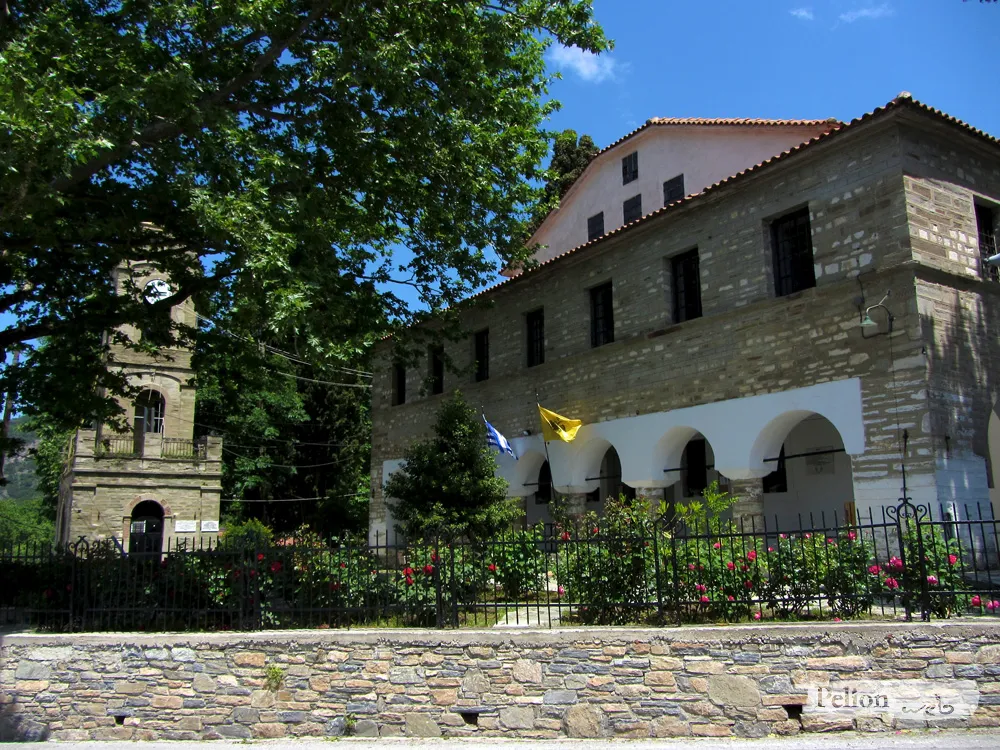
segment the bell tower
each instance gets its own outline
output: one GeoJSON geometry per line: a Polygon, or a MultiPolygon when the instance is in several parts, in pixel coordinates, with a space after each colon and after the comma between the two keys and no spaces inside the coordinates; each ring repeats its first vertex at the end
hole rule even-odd
{"type": "MultiPolygon", "coordinates": [[[[221,493],[221,437],[194,438],[195,389],[192,384],[191,350],[179,344],[163,347],[154,355],[139,352],[112,341],[112,366],[124,373],[138,395],[118,400],[128,421],[128,429],[104,424],[76,431],[61,483],[56,529],[57,542],[114,538],[129,554],[155,554],[170,547],[196,544],[217,536],[221,493]]],[[[169,278],[149,262],[137,261],[117,268],[113,277],[117,294],[139,294],[152,303],[174,293],[169,278]]],[[[170,316],[177,323],[196,328],[197,318],[193,302],[189,299],[171,308],[170,316]]],[[[127,324],[118,331],[136,343],[141,340],[142,330],[127,324]]]]}

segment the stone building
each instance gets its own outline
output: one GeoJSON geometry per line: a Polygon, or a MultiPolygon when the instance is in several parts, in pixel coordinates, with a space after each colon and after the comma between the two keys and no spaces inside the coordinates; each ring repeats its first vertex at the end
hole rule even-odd
{"type": "Polygon", "coordinates": [[[482,292],[462,311],[468,340],[444,344],[460,371],[443,373],[433,353],[417,368],[392,364],[392,341],[385,342],[373,389],[372,534],[393,528],[381,487],[410,442],[427,434],[443,395],[460,388],[512,442],[519,459],[498,459],[511,495],[525,498],[528,521],[546,520],[549,483],[577,510],[599,509],[607,495],[625,491],[667,501],[692,496],[715,477],[742,499],[733,510],[739,516],[786,523],[831,521],[898,503],[904,464],[909,497],[959,518],[978,502],[988,506],[994,481],[997,418],[1000,282],[984,258],[994,254],[1000,208],[1000,141],[903,93],[883,107],[817,136],[482,292]],[[536,400],[549,409],[585,422],[574,443],[549,443],[549,465],[540,434],[536,400]]]}
{"type": "MultiPolygon", "coordinates": [[[[127,373],[130,384],[142,389],[133,402],[120,401],[132,426],[125,434],[105,425],[78,430],[73,439],[67,466],[61,480],[56,532],[58,542],[115,538],[126,552],[154,552],[179,544],[197,544],[217,536],[221,493],[221,437],[194,438],[195,389],[192,385],[191,352],[181,346],[162,349],[158,356],[145,355],[112,342],[111,351],[115,365],[127,373]]],[[[149,264],[138,262],[117,270],[115,282],[119,294],[129,292],[129,279],[150,301],[170,293],[169,281],[149,264]]],[[[176,322],[195,327],[198,319],[190,299],[172,309],[171,314],[176,322]]],[[[142,332],[131,326],[124,326],[121,331],[132,340],[138,340],[142,332]]]]}

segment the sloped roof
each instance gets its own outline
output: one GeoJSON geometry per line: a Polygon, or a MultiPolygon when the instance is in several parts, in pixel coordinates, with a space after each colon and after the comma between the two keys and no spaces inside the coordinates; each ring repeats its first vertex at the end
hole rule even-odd
{"type": "MultiPolygon", "coordinates": [[[[890,113],[907,107],[957,126],[992,145],[1000,145],[999,139],[957,118],[912,98],[910,92],[903,92],[887,103],[846,123],[838,122],[829,130],[807,141],[726,178],[705,188],[700,192],[689,195],[649,213],[630,223],[610,231],[603,235],[557,255],[515,276],[503,280],[469,297],[468,301],[480,297],[566,257],[615,237],[639,225],[644,224],[682,205],[701,200],[707,195],[737,183],[744,179],[809,148],[818,143],[828,141],[842,133],[847,132],[890,113]]],[[[779,121],[805,123],[827,121],[779,121]]],[[[621,139],[616,144],[635,134],[637,130],[621,139]]]]}

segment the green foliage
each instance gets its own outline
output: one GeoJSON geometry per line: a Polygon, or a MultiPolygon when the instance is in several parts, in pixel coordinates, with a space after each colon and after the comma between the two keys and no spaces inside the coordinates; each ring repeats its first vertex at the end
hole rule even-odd
{"type": "Polygon", "coordinates": [[[284,684],[285,674],[281,667],[272,663],[265,668],[265,674],[264,683],[265,689],[276,693],[284,684]]]}
{"type": "Polygon", "coordinates": [[[24,500],[0,499],[0,547],[28,545],[47,545],[53,543],[54,533],[54,525],[46,505],[40,500],[24,500]]]}
{"type": "MultiPolygon", "coordinates": [[[[692,530],[711,530],[717,534],[721,527],[721,515],[727,511],[740,499],[721,490],[718,480],[714,480],[701,492],[703,500],[693,499],[686,504],[680,503],[675,504],[673,508],[676,520],[680,521],[692,530]]],[[[660,516],[664,516],[668,512],[664,501],[660,503],[660,516]]]]}
{"type": "Polygon", "coordinates": [[[545,552],[544,528],[542,523],[525,530],[508,530],[489,543],[485,556],[489,561],[486,566],[488,581],[499,587],[506,598],[517,598],[530,595],[545,589],[549,561],[545,552]]]}
{"type": "Polygon", "coordinates": [[[570,128],[554,134],[551,161],[545,173],[545,185],[542,199],[537,208],[529,230],[533,233],[550,212],[559,206],[560,201],[578,178],[599,150],[589,134],[578,137],[576,132],[570,128]]]}
{"type": "Polygon", "coordinates": [[[534,182],[547,149],[546,118],[558,105],[547,98],[546,47],[553,41],[596,52],[610,48],[586,0],[435,0],[423,3],[234,0],[220,4],[165,0],[151,4],[76,0],[71,3],[7,2],[0,30],[0,237],[3,243],[0,352],[24,345],[22,364],[0,375],[0,392],[18,392],[18,411],[50,414],[67,428],[116,411],[113,396],[126,388],[107,368],[111,344],[147,349],[169,342],[171,333],[168,309],[191,296],[202,302],[224,284],[235,285],[245,305],[267,308],[267,331],[281,341],[295,335],[318,361],[348,361],[393,327],[405,327],[425,311],[450,308],[505,267],[525,260],[524,226],[543,190],[534,182]],[[150,304],[132,284],[117,296],[111,274],[140,253],[171,279],[173,294],[150,304]],[[115,331],[126,323],[151,333],[143,343],[127,342],[115,331]],[[393,289],[414,286],[421,303],[413,310],[393,289]],[[408,250],[406,262],[392,256],[398,247],[408,250]]]}
{"type": "Polygon", "coordinates": [[[74,431],[65,429],[57,422],[40,415],[26,420],[26,426],[38,436],[37,442],[29,451],[34,461],[37,487],[48,518],[54,518],[58,504],[59,487],[69,454],[70,444],[74,436],[74,431]]]}
{"type": "Polygon", "coordinates": [[[579,616],[585,623],[618,624],[636,621],[642,611],[632,603],[649,601],[651,592],[656,590],[654,548],[649,544],[655,532],[648,505],[641,500],[630,500],[622,496],[607,501],[603,519],[592,513],[586,513],[575,540],[568,530],[560,532],[559,544],[563,547],[557,553],[562,560],[560,582],[565,581],[565,591],[574,603],[580,603],[579,616]]]}
{"type": "Polygon", "coordinates": [[[273,543],[274,535],[273,530],[257,519],[252,518],[228,527],[223,530],[220,541],[228,547],[235,548],[245,548],[250,549],[268,547],[273,543]]]}
{"type": "Polygon", "coordinates": [[[485,538],[498,535],[524,512],[506,497],[507,485],[505,480],[496,476],[495,451],[487,446],[485,426],[482,420],[457,391],[439,410],[434,427],[434,438],[413,443],[405,452],[403,465],[384,485],[384,496],[398,500],[392,505],[393,514],[409,539],[454,538],[467,535],[473,538],[485,538]]]}

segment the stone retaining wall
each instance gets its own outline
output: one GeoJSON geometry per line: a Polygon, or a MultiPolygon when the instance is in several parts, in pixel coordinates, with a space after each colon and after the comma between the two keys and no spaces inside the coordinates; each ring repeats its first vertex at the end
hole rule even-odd
{"type": "Polygon", "coordinates": [[[919,624],[846,624],[702,627],[697,628],[449,631],[305,631],[250,634],[98,635],[9,635],[0,637],[0,732],[19,739],[192,739],[359,735],[378,736],[504,736],[520,738],[590,737],[751,736],[846,729],[882,731],[892,727],[878,719],[859,720],[800,713],[806,686],[848,679],[975,679],[981,692],[980,706],[970,720],[950,720],[953,726],[1000,726],[1000,622],[977,620],[919,624]]]}

